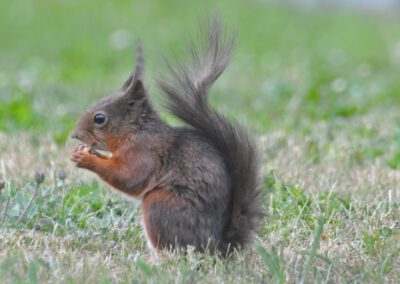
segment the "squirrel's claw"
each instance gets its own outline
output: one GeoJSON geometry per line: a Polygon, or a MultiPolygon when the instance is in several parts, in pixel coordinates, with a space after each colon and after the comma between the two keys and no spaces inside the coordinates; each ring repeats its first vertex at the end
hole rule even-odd
{"type": "Polygon", "coordinates": [[[85,168],[86,167],[90,164],[91,164],[94,156],[91,152],[91,148],[87,146],[83,145],[81,145],[77,147],[71,152],[70,160],[75,163],[77,167],[85,168]]]}
{"type": "Polygon", "coordinates": [[[81,151],[85,151],[84,150],[89,152],[91,148],[89,146],[82,144],[79,145],[72,150],[72,154],[73,153],[81,151]]]}

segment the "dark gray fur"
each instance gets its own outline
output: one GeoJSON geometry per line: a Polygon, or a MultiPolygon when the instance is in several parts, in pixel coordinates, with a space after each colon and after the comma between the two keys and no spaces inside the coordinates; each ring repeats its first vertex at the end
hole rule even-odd
{"type": "Polygon", "coordinates": [[[242,247],[250,240],[251,234],[257,227],[262,216],[259,183],[259,156],[254,142],[249,136],[244,128],[231,123],[207,104],[207,95],[211,86],[224,70],[230,61],[234,44],[233,38],[223,31],[221,23],[216,20],[210,20],[205,30],[207,36],[206,45],[198,50],[193,43],[190,48],[192,60],[187,63],[178,64],[176,68],[169,67],[171,75],[158,80],[158,85],[168,95],[167,108],[174,115],[188,124],[190,128],[175,129],[176,140],[168,162],[173,179],[170,184],[174,193],[185,200],[185,208],[165,208],[169,214],[159,211],[159,218],[154,225],[159,228],[160,240],[176,241],[181,245],[190,244],[203,249],[211,237],[211,245],[224,253],[229,249],[242,247]]]}
{"type": "Polygon", "coordinates": [[[231,191],[230,177],[224,161],[214,146],[197,131],[184,128],[174,128],[175,138],[167,158],[167,173],[165,177],[170,196],[175,200],[180,200],[176,203],[162,202],[154,204],[149,213],[151,223],[151,227],[157,238],[158,245],[162,248],[171,248],[176,244],[182,247],[190,245],[199,250],[204,250],[207,246],[212,251],[224,242],[222,238],[226,225],[229,221],[229,203],[231,191]]]}

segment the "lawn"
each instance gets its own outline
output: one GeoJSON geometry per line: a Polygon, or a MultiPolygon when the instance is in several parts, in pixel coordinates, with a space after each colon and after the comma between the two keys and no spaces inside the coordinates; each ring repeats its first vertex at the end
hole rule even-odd
{"type": "MultiPolygon", "coordinates": [[[[88,1],[2,0],[0,4],[0,181],[5,181],[0,193],[0,283],[7,283],[286,283],[354,283],[398,282],[400,274],[400,11],[379,12],[338,9],[295,7],[271,4],[267,1],[127,1],[88,1]],[[72,142],[67,138],[81,112],[93,102],[117,89],[126,78],[133,67],[135,39],[141,38],[147,62],[146,76],[152,98],[160,110],[163,95],[156,87],[155,78],[167,70],[164,58],[179,58],[185,48],[185,38],[195,33],[204,16],[216,12],[237,32],[237,43],[235,55],[231,65],[212,89],[210,103],[230,118],[244,123],[256,136],[263,154],[262,189],[265,193],[265,217],[260,230],[251,246],[227,259],[191,252],[163,252],[155,258],[149,252],[141,229],[139,203],[121,197],[90,173],[74,167],[68,158],[72,142]]],[[[162,110],[162,117],[174,125],[180,123],[162,110]]]]}

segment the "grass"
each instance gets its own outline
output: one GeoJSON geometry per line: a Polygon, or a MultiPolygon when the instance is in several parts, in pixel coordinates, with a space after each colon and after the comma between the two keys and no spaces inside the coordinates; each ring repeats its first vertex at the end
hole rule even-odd
{"type": "MultiPolygon", "coordinates": [[[[341,10],[314,10],[272,5],[258,1],[229,1],[189,3],[178,1],[117,2],[100,3],[93,1],[5,1],[0,2],[0,36],[2,40],[0,58],[0,179],[6,182],[0,194],[0,283],[7,283],[160,283],[207,283],[286,282],[357,283],[396,282],[400,277],[400,174],[399,82],[400,68],[400,28],[397,11],[381,14],[341,10]],[[248,250],[239,252],[227,260],[194,253],[164,252],[156,258],[149,253],[141,230],[139,204],[120,197],[90,173],[74,168],[68,160],[69,142],[67,138],[76,120],[87,105],[116,89],[124,80],[133,64],[134,37],[141,37],[148,65],[146,72],[152,96],[158,105],[162,94],[154,87],[154,77],[163,72],[162,54],[180,55],[186,33],[194,33],[198,14],[218,10],[229,24],[236,27],[238,36],[237,51],[232,64],[213,90],[211,103],[231,118],[244,122],[257,136],[264,155],[262,188],[266,192],[265,209],[267,215],[255,240],[248,250]],[[35,172],[44,172],[45,181],[35,180],[35,172]]],[[[162,116],[169,121],[177,123],[163,111],[162,116]]]]}

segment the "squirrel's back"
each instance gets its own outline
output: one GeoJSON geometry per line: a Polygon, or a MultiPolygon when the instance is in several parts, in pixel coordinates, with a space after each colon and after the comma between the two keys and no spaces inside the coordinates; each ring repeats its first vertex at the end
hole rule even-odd
{"type": "MultiPolygon", "coordinates": [[[[221,23],[214,19],[209,21],[205,32],[207,37],[206,44],[200,48],[196,48],[193,43],[190,47],[192,58],[188,63],[181,63],[175,68],[170,67],[170,76],[158,80],[158,85],[167,95],[167,108],[172,114],[185,122],[210,144],[220,158],[227,173],[229,181],[220,181],[228,185],[228,195],[225,204],[220,204],[221,208],[226,206],[226,218],[218,246],[220,251],[224,252],[230,249],[245,246],[251,236],[253,231],[257,229],[262,214],[261,205],[261,194],[259,186],[259,157],[255,143],[243,127],[230,123],[225,117],[218,113],[208,105],[207,98],[209,89],[225,69],[231,59],[234,42],[233,38],[223,31],[221,23]]],[[[219,187],[211,190],[219,191],[219,187]]],[[[195,158],[191,162],[196,163],[195,158]]]]}

